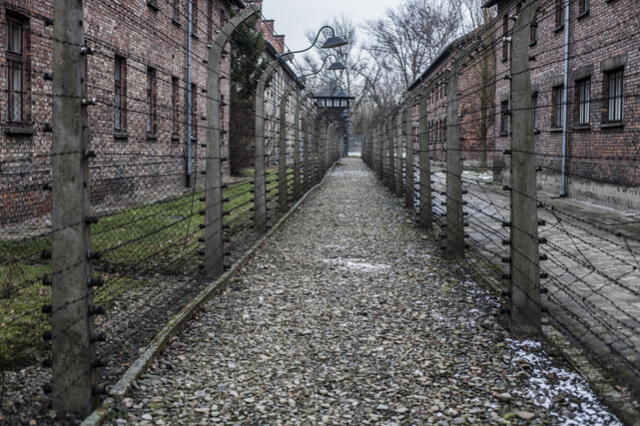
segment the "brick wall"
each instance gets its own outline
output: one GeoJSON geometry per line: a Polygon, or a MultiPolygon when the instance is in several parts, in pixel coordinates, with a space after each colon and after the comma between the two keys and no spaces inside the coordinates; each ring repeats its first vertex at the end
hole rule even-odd
{"type": "MultiPolygon", "coordinates": [[[[493,124],[491,119],[486,120],[488,127],[485,134],[488,138],[483,138],[480,124],[482,120],[481,113],[481,98],[482,92],[479,88],[483,79],[482,71],[486,57],[477,57],[464,63],[467,65],[462,67],[458,79],[458,92],[460,96],[459,108],[461,145],[466,165],[472,165],[490,163],[491,155],[485,156],[493,150],[493,124]]],[[[427,99],[427,117],[431,156],[435,161],[446,162],[447,130],[448,72],[452,67],[453,61],[465,48],[473,37],[465,37],[451,44],[434,62],[423,75],[419,84],[415,84],[411,89],[412,94],[423,92],[427,99]]],[[[489,74],[489,81],[492,81],[493,66],[493,59],[489,58],[488,68],[489,74]]],[[[418,108],[414,108],[413,115],[415,128],[419,119],[418,108]]]]}
{"type": "MultiPolygon", "coordinates": [[[[569,180],[569,195],[573,193],[573,184],[586,181],[625,187],[634,187],[640,185],[640,173],[637,166],[640,151],[637,136],[639,126],[637,94],[640,93],[637,72],[640,60],[640,3],[634,0],[591,0],[589,11],[581,13],[578,2],[571,2],[570,22],[568,136],[567,161],[569,180]],[[607,108],[606,79],[608,71],[624,69],[624,117],[621,123],[609,123],[604,112],[607,108]],[[588,123],[580,124],[578,112],[578,81],[590,81],[588,123]]],[[[561,126],[554,123],[554,87],[563,86],[563,51],[565,27],[556,25],[554,4],[547,4],[538,12],[537,41],[530,46],[532,86],[537,95],[535,144],[538,155],[537,161],[544,174],[557,176],[560,171],[562,136],[561,126]]],[[[509,98],[510,81],[497,79],[496,102],[509,98]]],[[[510,60],[501,62],[501,47],[496,47],[498,77],[509,74],[510,60]]],[[[499,15],[515,15],[516,2],[503,0],[499,5],[499,15]]],[[[507,150],[511,140],[496,133],[496,147],[507,150]]],[[[496,129],[499,129],[500,116],[496,116],[496,129]]],[[[513,29],[513,21],[509,19],[509,28],[513,29]]],[[[497,20],[496,31],[501,23],[497,20]]]]}
{"type": "MultiPolygon", "coordinates": [[[[186,185],[187,118],[188,114],[186,60],[187,1],[181,1],[175,11],[171,1],[155,0],[156,7],[150,7],[145,0],[120,2],[88,0],[84,2],[88,45],[95,48],[95,54],[88,57],[88,94],[97,99],[97,104],[89,109],[90,133],[90,147],[97,155],[91,163],[92,198],[95,203],[114,208],[143,203],[184,192],[186,185]],[[115,114],[114,75],[116,54],[126,59],[126,128],[116,130],[114,126],[115,114]],[[148,133],[147,73],[150,68],[155,69],[156,131],[148,133]],[[172,78],[178,81],[177,108],[178,133],[174,132],[174,102],[172,90],[172,78]]],[[[9,0],[0,7],[0,44],[7,46],[7,16],[17,16],[29,23],[29,53],[31,65],[29,106],[32,120],[20,129],[7,121],[7,72],[0,74],[0,112],[3,131],[0,135],[0,190],[2,197],[0,223],[15,222],[45,213],[50,209],[50,192],[41,189],[50,182],[50,167],[51,133],[45,130],[45,124],[51,122],[51,84],[43,79],[43,74],[52,71],[52,27],[46,25],[52,14],[52,0],[9,0]]],[[[200,146],[206,134],[206,85],[208,46],[216,32],[231,14],[231,7],[227,1],[190,0],[196,17],[192,41],[192,73],[195,102],[196,137],[191,141],[194,160],[194,178],[204,165],[204,149],[200,146]]],[[[225,103],[229,97],[229,78],[221,79],[221,91],[225,103]]],[[[224,130],[228,129],[228,108],[223,104],[221,116],[224,130]]],[[[222,76],[229,77],[230,64],[228,58],[222,62],[222,76]]],[[[6,66],[6,56],[2,55],[2,64],[6,66]]],[[[225,140],[224,151],[228,154],[228,145],[225,140]]]]}

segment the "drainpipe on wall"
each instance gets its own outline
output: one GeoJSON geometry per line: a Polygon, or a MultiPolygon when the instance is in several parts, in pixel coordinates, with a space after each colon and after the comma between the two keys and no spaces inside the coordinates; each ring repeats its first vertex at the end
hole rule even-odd
{"type": "Polygon", "coordinates": [[[191,187],[193,170],[193,162],[192,125],[194,117],[194,111],[191,111],[192,105],[192,43],[193,25],[192,21],[193,13],[193,1],[187,0],[187,13],[186,38],[186,106],[185,110],[187,111],[186,118],[186,127],[185,131],[186,137],[186,177],[185,181],[186,187],[191,187]]]}
{"type": "Polygon", "coordinates": [[[564,0],[564,53],[563,104],[562,108],[563,132],[562,140],[561,163],[560,197],[566,197],[568,194],[567,162],[568,140],[568,124],[569,90],[569,72],[570,36],[571,32],[570,23],[570,13],[571,9],[570,4],[570,0],[564,0]]]}

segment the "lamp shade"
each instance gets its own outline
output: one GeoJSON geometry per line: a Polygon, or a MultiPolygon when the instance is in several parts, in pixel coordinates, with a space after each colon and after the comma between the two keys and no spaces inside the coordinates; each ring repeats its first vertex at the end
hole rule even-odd
{"type": "Polygon", "coordinates": [[[350,43],[349,42],[343,38],[338,36],[334,36],[329,38],[323,43],[322,48],[323,49],[332,49],[341,47],[346,45],[350,43]]]}
{"type": "Polygon", "coordinates": [[[328,69],[328,70],[333,71],[338,71],[345,70],[347,67],[343,64],[340,62],[335,62],[329,66],[328,69]]]}

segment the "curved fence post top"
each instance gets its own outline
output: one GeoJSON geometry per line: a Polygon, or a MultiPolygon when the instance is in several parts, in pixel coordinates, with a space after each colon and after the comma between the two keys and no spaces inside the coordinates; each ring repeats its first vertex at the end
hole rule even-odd
{"type": "Polygon", "coordinates": [[[212,47],[222,49],[224,45],[228,42],[234,30],[245,21],[255,15],[259,14],[261,11],[261,3],[253,3],[232,18],[221,28],[216,36],[215,41],[212,47]]]}

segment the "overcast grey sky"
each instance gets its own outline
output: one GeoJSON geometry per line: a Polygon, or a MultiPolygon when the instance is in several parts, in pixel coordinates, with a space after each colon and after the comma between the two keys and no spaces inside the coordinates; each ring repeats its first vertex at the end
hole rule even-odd
{"type": "Polygon", "coordinates": [[[381,17],[386,9],[394,7],[400,0],[263,0],[263,13],[266,18],[275,20],[275,29],[277,33],[286,35],[286,43],[291,50],[300,50],[306,48],[309,44],[305,36],[305,31],[310,30],[318,31],[322,23],[328,21],[333,17],[343,15],[350,17],[357,27],[364,21],[381,17]]]}

